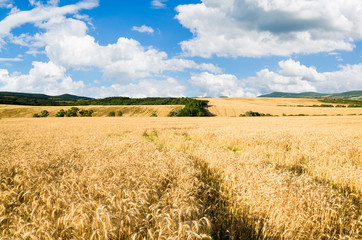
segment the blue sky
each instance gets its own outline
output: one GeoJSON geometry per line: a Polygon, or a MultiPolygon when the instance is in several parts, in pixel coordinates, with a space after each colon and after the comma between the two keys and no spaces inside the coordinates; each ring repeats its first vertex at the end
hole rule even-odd
{"type": "Polygon", "coordinates": [[[362,2],[358,0],[215,0],[125,0],[119,1],[99,0],[0,0],[0,91],[9,91],[43,93],[54,95],[66,93],[96,97],[120,96],[141,97],[155,96],[160,97],[170,96],[209,97],[227,96],[232,97],[251,97],[275,91],[295,92],[314,91],[329,93],[362,89],[362,2]]]}

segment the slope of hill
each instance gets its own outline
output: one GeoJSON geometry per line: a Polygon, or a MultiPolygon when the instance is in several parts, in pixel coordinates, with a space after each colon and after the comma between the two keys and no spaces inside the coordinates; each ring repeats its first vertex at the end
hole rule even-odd
{"type": "MultiPolygon", "coordinates": [[[[141,105],[136,106],[84,106],[79,108],[86,110],[93,110],[94,112],[92,116],[95,117],[107,117],[110,112],[116,112],[120,111],[123,113],[123,117],[150,117],[151,114],[155,113],[159,117],[165,117],[172,111],[177,112],[184,107],[181,105],[166,105],[162,106],[158,105],[157,106],[147,105],[149,106],[141,105]]],[[[70,107],[63,106],[30,106],[8,105],[0,105],[0,118],[32,118],[35,113],[39,113],[44,110],[47,110],[49,113],[49,117],[55,117],[56,113],[61,109],[68,110],[70,107]]]]}
{"type": "Polygon", "coordinates": [[[21,93],[13,92],[0,92],[0,104],[24,105],[37,106],[49,106],[66,105],[70,102],[87,101],[92,100],[92,98],[77,96],[75,95],[65,94],[57,96],[51,96],[44,94],[21,93]]]}
{"type": "MultiPolygon", "coordinates": [[[[318,100],[320,99],[302,98],[203,98],[203,100],[208,100],[209,102],[206,110],[209,114],[209,116],[224,117],[237,117],[241,114],[244,114],[248,111],[255,111],[261,113],[269,113],[273,115],[301,115],[299,114],[308,115],[331,115],[329,116],[341,115],[362,114],[362,108],[334,107],[316,107],[325,104],[318,100]]],[[[336,106],[341,103],[331,103],[330,105],[336,106]]]]}
{"type": "Polygon", "coordinates": [[[25,98],[40,99],[44,99],[63,100],[87,100],[93,99],[88,97],[83,97],[69,94],[65,94],[57,96],[52,96],[44,94],[35,94],[29,93],[11,92],[0,92],[0,98],[8,98],[12,99],[17,98],[25,98]]]}
{"type": "Polygon", "coordinates": [[[109,97],[101,99],[96,99],[85,97],[81,97],[73,95],[67,94],[56,96],[50,96],[43,94],[16,93],[9,92],[0,92],[0,104],[15,105],[42,106],[78,106],[101,105],[185,105],[189,102],[194,100],[190,98],[160,98],[156,97],[142,98],[116,97],[109,97]]]}
{"type": "Polygon", "coordinates": [[[278,92],[274,92],[272,93],[259,96],[259,97],[276,98],[332,98],[351,99],[362,99],[362,91],[351,91],[347,92],[331,94],[325,94],[314,92],[293,93],[278,92]]]}
{"type": "MultiPolygon", "coordinates": [[[[209,116],[222,117],[236,117],[248,111],[254,111],[262,113],[268,113],[279,116],[286,115],[327,115],[331,116],[342,115],[362,115],[362,108],[334,107],[312,107],[310,106],[324,104],[317,99],[297,98],[205,98],[201,100],[209,100],[208,106],[205,109],[209,116]]],[[[134,105],[130,106],[120,105],[100,105],[96,106],[93,105],[89,106],[82,106],[78,108],[88,110],[92,109],[94,112],[93,117],[106,117],[112,111],[114,112],[123,111],[123,117],[149,117],[152,113],[156,113],[158,117],[166,117],[171,111],[177,112],[184,106],[180,105],[134,105]]],[[[44,110],[50,111],[49,117],[55,117],[55,114],[61,109],[68,109],[72,106],[30,106],[8,105],[0,105],[0,118],[31,118],[35,113],[39,113],[44,110]]],[[[336,106],[342,103],[327,103],[336,106]]],[[[352,101],[350,100],[342,100],[345,101],[352,101]]]]}

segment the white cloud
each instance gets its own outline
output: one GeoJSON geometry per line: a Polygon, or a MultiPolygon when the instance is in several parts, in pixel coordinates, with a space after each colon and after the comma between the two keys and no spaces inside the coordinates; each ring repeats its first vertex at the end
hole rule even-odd
{"type": "Polygon", "coordinates": [[[354,46],[353,42],[362,39],[362,0],[333,0],[227,0],[222,1],[216,0],[203,0],[200,4],[179,5],[176,9],[178,13],[177,18],[182,25],[194,33],[193,39],[181,42],[182,51],[191,56],[210,57],[215,54],[219,56],[236,56],[256,57],[274,55],[286,56],[295,53],[307,53],[327,52],[337,50],[352,50],[354,46]]]}
{"type": "Polygon", "coordinates": [[[291,59],[287,60],[278,62],[281,69],[279,72],[280,75],[287,77],[302,77],[302,79],[311,82],[316,82],[325,81],[326,79],[324,75],[320,73],[319,74],[314,66],[308,67],[305,66],[300,64],[300,62],[297,62],[291,59]]]}
{"type": "Polygon", "coordinates": [[[346,65],[340,66],[340,71],[321,73],[326,76],[326,81],[321,82],[316,84],[318,90],[325,92],[341,92],[345,91],[358,90],[362,89],[362,82],[361,78],[362,74],[362,63],[354,65],[346,65]]]}
{"type": "Polygon", "coordinates": [[[151,5],[153,8],[157,9],[161,9],[167,7],[165,6],[167,5],[162,2],[166,2],[169,0],[152,0],[151,5]]]}
{"type": "Polygon", "coordinates": [[[41,51],[35,48],[31,48],[24,53],[31,55],[35,57],[40,54],[45,54],[45,51],[41,51]]]}
{"type": "Polygon", "coordinates": [[[58,66],[51,61],[47,63],[39,62],[33,62],[33,68],[29,72],[29,74],[21,74],[17,73],[9,74],[8,70],[4,69],[0,69],[0,91],[14,91],[35,92],[44,93],[52,95],[60,94],[65,93],[70,93],[77,94],[81,93],[85,85],[81,80],[76,82],[71,79],[71,77],[67,76],[65,68],[58,66]]]}
{"type": "Polygon", "coordinates": [[[44,45],[44,43],[40,41],[39,36],[40,38],[40,34],[38,33],[37,33],[33,36],[27,33],[21,33],[20,35],[16,36],[10,33],[8,37],[11,43],[19,45],[24,47],[35,48],[43,47],[44,45]]]}
{"type": "Polygon", "coordinates": [[[97,88],[92,89],[93,95],[97,97],[120,96],[126,96],[135,98],[154,97],[184,97],[185,87],[173,78],[168,78],[164,80],[145,79],[141,80],[137,83],[132,83],[124,85],[118,84],[114,84],[109,87],[105,87],[97,88]]]}
{"type": "Polygon", "coordinates": [[[92,18],[90,16],[83,14],[75,14],[72,16],[76,19],[82,20],[83,21],[90,25],[94,30],[94,26],[92,22],[92,18]]]}
{"type": "Polygon", "coordinates": [[[229,74],[224,74],[216,75],[206,72],[198,74],[192,74],[190,81],[191,84],[197,91],[198,96],[203,97],[218,97],[222,96],[235,97],[251,97],[255,96],[250,90],[246,88],[243,82],[239,80],[236,76],[229,74]]]}
{"type": "Polygon", "coordinates": [[[95,67],[100,69],[106,77],[116,78],[120,81],[127,82],[137,79],[148,77],[168,71],[182,71],[189,68],[217,72],[221,70],[212,64],[198,64],[190,60],[175,58],[169,59],[166,53],[157,50],[151,47],[145,48],[136,40],[120,37],[116,43],[105,46],[99,45],[92,36],[87,35],[87,26],[84,22],[73,19],[67,19],[64,17],[53,18],[40,26],[47,31],[39,38],[44,44],[46,53],[50,60],[57,64],[66,68],[80,69],[90,67],[95,67]]]}
{"type": "Polygon", "coordinates": [[[18,57],[14,58],[0,58],[0,62],[19,62],[24,60],[18,57]]]}
{"type": "Polygon", "coordinates": [[[312,66],[310,67],[305,66],[293,60],[289,59],[289,60],[279,62],[279,66],[280,68],[278,72],[273,72],[268,69],[264,69],[258,72],[256,76],[244,80],[258,95],[276,91],[281,92],[313,92],[332,93],[348,91],[359,89],[362,89],[362,83],[361,79],[362,73],[362,63],[357,65],[350,65],[340,66],[340,71],[319,73],[316,68],[312,66]]]}
{"type": "Polygon", "coordinates": [[[33,6],[40,6],[43,4],[39,1],[33,0],[29,0],[30,5],[33,6]]]}
{"type": "Polygon", "coordinates": [[[46,21],[54,17],[58,16],[62,16],[68,14],[74,14],[83,9],[91,9],[98,6],[98,0],[84,0],[75,4],[63,6],[62,7],[54,6],[54,4],[57,4],[57,1],[49,1],[50,5],[42,6],[44,5],[39,4],[35,1],[31,2],[32,4],[38,6],[32,10],[26,11],[17,11],[11,14],[5,18],[0,22],[0,36],[8,35],[11,31],[13,29],[22,25],[26,23],[39,23],[43,21],[46,21]]]}
{"type": "Polygon", "coordinates": [[[258,72],[256,77],[251,77],[247,80],[254,89],[257,94],[261,94],[273,92],[275,91],[280,92],[292,92],[296,93],[301,92],[317,92],[317,88],[310,82],[306,80],[301,76],[285,76],[279,73],[273,72],[267,69],[264,69],[258,72]]]}
{"type": "Polygon", "coordinates": [[[143,25],[139,27],[135,26],[133,26],[132,30],[135,31],[142,33],[146,33],[150,34],[154,33],[154,29],[151,27],[144,25],[143,25]]]}
{"type": "Polygon", "coordinates": [[[49,5],[54,5],[52,6],[59,5],[57,4],[61,1],[59,0],[48,0],[47,3],[49,5]]]}
{"type": "MultiPolygon", "coordinates": [[[[95,88],[91,91],[89,87],[86,93],[103,94],[108,97],[112,92],[118,95],[128,95],[136,97],[155,96],[184,96],[185,87],[171,77],[164,80],[153,80],[161,77],[165,79],[164,73],[172,71],[182,71],[189,69],[218,73],[222,70],[213,64],[203,63],[199,64],[194,61],[177,57],[169,58],[165,52],[157,50],[151,47],[144,47],[137,40],[120,37],[116,43],[101,46],[92,36],[88,35],[88,27],[86,23],[90,21],[89,16],[79,14],[79,10],[92,8],[98,5],[98,0],[84,0],[75,4],[58,7],[59,0],[48,0],[45,6],[42,1],[33,1],[29,3],[36,7],[29,11],[19,11],[10,15],[0,22],[0,44],[2,40],[1,34],[14,44],[29,48],[25,53],[34,55],[45,54],[49,59],[49,63],[33,62],[33,67],[28,74],[10,73],[6,69],[1,69],[0,89],[11,91],[42,92],[53,94],[68,92],[78,94],[86,90],[83,81],[75,82],[65,72],[70,69],[79,70],[87,70],[95,68],[102,72],[106,80],[112,83],[111,87],[95,88]],[[26,33],[14,36],[12,30],[26,23],[32,23],[40,31],[33,35],[26,33]],[[72,14],[72,18],[66,18],[66,14],[72,14]],[[113,84],[115,78],[118,82],[113,84]]],[[[152,28],[145,26],[133,29],[140,31],[152,32],[152,28]]],[[[0,59],[0,61],[18,61],[19,59],[0,59]]]]}
{"type": "Polygon", "coordinates": [[[0,8],[12,8],[13,6],[13,1],[11,0],[0,0],[0,8]]]}
{"type": "Polygon", "coordinates": [[[208,96],[213,97],[225,96],[232,97],[250,97],[273,92],[291,92],[295,93],[304,92],[334,93],[362,89],[362,83],[361,79],[362,73],[362,64],[340,66],[339,71],[329,72],[318,72],[314,66],[306,66],[297,61],[290,59],[284,61],[280,61],[278,71],[272,71],[269,69],[263,69],[257,72],[255,76],[244,79],[239,79],[235,76],[230,74],[213,74],[205,72],[191,75],[190,83],[200,97],[208,96]]]}

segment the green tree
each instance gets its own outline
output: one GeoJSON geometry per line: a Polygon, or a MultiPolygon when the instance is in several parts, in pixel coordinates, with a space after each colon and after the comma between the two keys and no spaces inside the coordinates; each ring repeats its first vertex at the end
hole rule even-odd
{"type": "Polygon", "coordinates": [[[41,117],[45,117],[49,116],[49,112],[47,110],[43,110],[42,112],[41,110],[41,116],[40,114],[41,117]]]}
{"type": "Polygon", "coordinates": [[[56,117],[64,117],[66,114],[67,113],[63,110],[65,109],[61,109],[56,113],[56,117]]]}
{"type": "Polygon", "coordinates": [[[75,117],[79,116],[77,114],[79,110],[77,107],[73,107],[69,109],[68,109],[65,114],[67,118],[68,117],[75,117]]]}
{"type": "Polygon", "coordinates": [[[85,110],[83,109],[79,111],[79,113],[81,116],[82,117],[92,117],[92,115],[94,111],[92,110],[85,110]]]}

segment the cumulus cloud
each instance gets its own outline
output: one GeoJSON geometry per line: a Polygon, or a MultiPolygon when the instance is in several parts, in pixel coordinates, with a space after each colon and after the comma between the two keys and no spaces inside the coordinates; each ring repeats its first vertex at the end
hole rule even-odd
{"type": "Polygon", "coordinates": [[[93,95],[98,97],[117,96],[126,96],[135,98],[154,97],[184,97],[185,87],[173,78],[168,78],[163,80],[147,79],[143,79],[136,83],[132,83],[124,85],[118,84],[114,84],[109,87],[93,88],[93,95]]]}
{"type": "Polygon", "coordinates": [[[255,96],[245,85],[242,81],[238,80],[236,76],[229,74],[213,74],[206,72],[196,74],[192,74],[190,81],[191,84],[197,91],[198,96],[203,97],[218,97],[222,96],[235,97],[251,97],[255,96]]]}
{"type": "Polygon", "coordinates": [[[212,97],[226,96],[231,97],[251,97],[273,92],[291,92],[295,93],[304,92],[310,92],[333,93],[362,89],[362,83],[361,79],[362,73],[362,64],[340,66],[338,71],[330,72],[320,72],[313,66],[306,66],[295,60],[290,59],[278,62],[279,68],[276,72],[266,68],[259,71],[255,76],[243,79],[239,79],[235,76],[230,74],[212,74],[207,72],[192,74],[189,82],[196,91],[199,97],[203,97],[207,96],[212,97]]]}
{"type": "MultiPolygon", "coordinates": [[[[221,72],[220,68],[212,64],[203,63],[199,64],[194,61],[177,57],[169,58],[165,52],[157,50],[152,47],[144,47],[136,40],[123,37],[119,38],[116,43],[101,46],[92,36],[88,35],[88,26],[85,21],[89,21],[89,17],[79,14],[80,9],[88,9],[98,5],[98,0],[84,0],[72,5],[58,7],[59,0],[49,0],[45,5],[40,1],[30,1],[31,5],[35,6],[33,10],[27,11],[19,11],[10,15],[0,22],[0,38],[3,34],[14,44],[29,48],[26,53],[34,55],[45,54],[49,59],[49,63],[33,62],[33,67],[28,74],[10,73],[5,69],[1,69],[0,89],[10,91],[42,92],[50,94],[57,94],[66,92],[78,94],[85,91],[96,96],[107,96],[111,94],[137,97],[154,96],[184,96],[185,87],[172,78],[156,80],[166,72],[173,71],[182,71],[189,69],[219,73],[221,72]],[[83,82],[73,81],[66,71],[70,69],[79,70],[88,70],[93,68],[100,70],[104,76],[112,85],[108,87],[94,88],[87,86],[87,91],[83,82]],[[40,30],[33,35],[26,33],[18,35],[13,35],[13,29],[26,23],[30,23],[40,30]],[[66,17],[67,14],[72,14],[73,18],[66,17]]],[[[142,26],[134,30],[152,32],[153,28],[142,26]]],[[[7,59],[3,58],[0,61],[17,61],[21,58],[7,59]]]]}
{"type": "Polygon", "coordinates": [[[264,69],[258,72],[255,77],[251,77],[244,80],[251,88],[253,88],[255,93],[259,95],[276,91],[281,92],[316,92],[331,93],[348,91],[358,89],[362,89],[362,83],[361,79],[362,73],[362,64],[340,66],[340,71],[319,73],[316,68],[312,66],[308,67],[296,61],[290,59],[288,60],[279,62],[280,69],[276,72],[274,72],[268,69],[264,69]]]}
{"type": "Polygon", "coordinates": [[[44,43],[47,56],[55,63],[66,68],[80,69],[90,67],[94,67],[98,68],[103,72],[105,77],[116,78],[120,81],[125,82],[147,77],[167,71],[182,71],[185,69],[197,69],[217,72],[221,70],[212,64],[198,64],[191,60],[176,58],[169,59],[166,53],[150,47],[145,48],[137,40],[120,37],[116,43],[103,46],[97,43],[93,37],[87,34],[87,26],[84,22],[74,19],[68,19],[64,17],[53,18],[40,26],[47,31],[38,39],[44,43]]]}
{"type": "Polygon", "coordinates": [[[42,62],[33,62],[33,67],[28,74],[23,74],[15,73],[9,74],[8,70],[4,69],[0,69],[0,91],[16,91],[33,92],[37,92],[49,94],[53,95],[65,93],[70,93],[77,94],[81,93],[85,85],[82,81],[73,81],[70,76],[66,76],[66,69],[57,65],[50,61],[51,62],[46,63],[42,62]]]}
{"type": "Polygon", "coordinates": [[[44,6],[37,1],[33,1],[33,5],[38,6],[33,9],[28,11],[17,11],[9,15],[0,22],[0,36],[8,35],[11,31],[13,29],[22,25],[26,23],[39,23],[43,21],[46,21],[56,16],[62,16],[68,14],[74,14],[83,9],[91,9],[98,6],[99,3],[98,0],[84,0],[74,4],[60,7],[56,6],[59,1],[49,1],[50,4],[44,6]]]}
{"type": "Polygon", "coordinates": [[[154,29],[151,27],[144,25],[143,25],[139,27],[135,26],[133,26],[132,30],[135,31],[142,33],[146,33],[150,34],[154,33],[154,29]]]}
{"type": "Polygon", "coordinates": [[[157,9],[161,9],[166,7],[166,4],[163,2],[167,2],[167,0],[152,0],[151,5],[153,8],[157,9]]]}
{"type": "Polygon", "coordinates": [[[228,0],[221,1],[217,0],[203,0],[200,4],[179,5],[176,9],[178,13],[176,17],[182,25],[191,30],[195,36],[190,40],[181,42],[181,47],[186,54],[193,56],[210,57],[215,54],[219,56],[236,56],[256,57],[274,55],[286,56],[295,53],[307,53],[327,52],[337,50],[352,50],[354,46],[353,42],[362,39],[362,2],[358,0],[341,1],[315,0],[228,0]]]}

